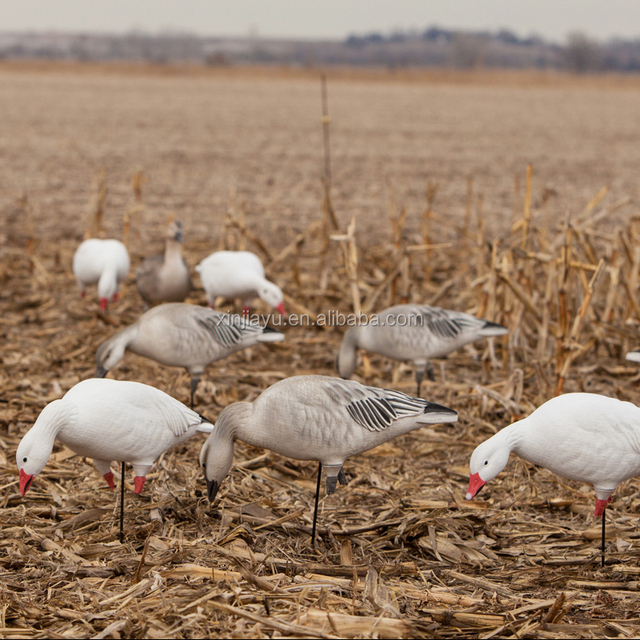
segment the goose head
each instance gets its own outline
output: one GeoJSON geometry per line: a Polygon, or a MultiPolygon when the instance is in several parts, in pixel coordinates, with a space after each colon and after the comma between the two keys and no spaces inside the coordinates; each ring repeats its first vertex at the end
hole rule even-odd
{"type": "Polygon", "coordinates": [[[43,470],[52,452],[53,443],[48,443],[46,438],[39,438],[37,430],[31,429],[23,438],[18,447],[16,454],[16,461],[19,472],[19,484],[21,496],[24,496],[30,487],[34,478],[43,470]]]}
{"type": "Polygon", "coordinates": [[[468,490],[466,496],[467,501],[473,499],[484,485],[489,481],[496,477],[507,465],[511,451],[511,449],[505,439],[494,436],[478,446],[474,451],[471,457],[470,464],[470,477],[468,490]]]}
{"type": "Polygon", "coordinates": [[[281,315],[285,316],[286,313],[283,302],[283,294],[281,289],[275,284],[265,280],[265,281],[260,284],[257,290],[258,296],[266,303],[272,307],[277,309],[281,315]]]}

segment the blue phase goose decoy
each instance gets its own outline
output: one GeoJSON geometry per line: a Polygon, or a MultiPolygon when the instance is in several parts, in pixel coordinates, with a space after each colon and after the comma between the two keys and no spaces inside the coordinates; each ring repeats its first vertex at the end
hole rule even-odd
{"type": "Polygon", "coordinates": [[[73,258],[73,271],[82,297],[84,297],[88,285],[97,284],[97,291],[101,309],[106,311],[109,300],[116,301],[121,283],[125,280],[130,268],[130,259],[125,245],[120,241],[113,239],[103,239],[91,238],[82,242],[77,249],[73,258]]]}
{"type": "Polygon", "coordinates": [[[312,533],[312,544],[315,538],[321,471],[325,470],[327,494],[334,493],[338,481],[346,485],[346,480],[342,467],[346,458],[368,450],[424,425],[458,421],[457,413],[446,407],[396,391],[365,386],[357,382],[316,375],[294,376],[277,382],[266,390],[253,402],[238,402],[224,408],[219,415],[212,432],[201,450],[200,463],[205,473],[208,499],[213,503],[220,485],[232,466],[234,443],[236,439],[299,460],[319,460],[312,533]]]}
{"type": "Polygon", "coordinates": [[[337,358],[337,366],[339,374],[342,378],[350,378],[357,364],[357,347],[397,360],[412,361],[415,367],[418,397],[425,371],[433,381],[433,372],[428,359],[443,357],[454,350],[480,338],[507,334],[507,328],[499,324],[484,320],[463,312],[453,311],[425,305],[414,305],[407,304],[390,307],[372,316],[369,323],[351,327],[347,331],[343,339],[337,358]]]}
{"type": "Polygon", "coordinates": [[[32,428],[23,436],[16,453],[16,461],[19,471],[20,491],[23,497],[36,477],[44,468],[51,454],[56,439],[79,455],[91,458],[111,489],[115,489],[111,461],[122,461],[120,536],[122,541],[123,527],[124,463],[129,461],[135,472],[134,486],[136,495],[142,492],[148,470],[163,452],[200,432],[210,432],[213,428],[209,421],[167,394],[153,387],[135,382],[93,378],[78,383],[61,398],[50,403],[43,409],[32,428]]]}
{"type": "Polygon", "coordinates": [[[235,352],[262,342],[276,342],[284,340],[284,334],[241,316],[220,312],[204,307],[182,303],[166,303],[148,310],[133,324],[121,330],[100,345],[96,354],[96,377],[102,377],[122,359],[126,350],[166,365],[186,368],[191,376],[191,406],[193,407],[194,397],[201,375],[208,365],[235,352]]]}

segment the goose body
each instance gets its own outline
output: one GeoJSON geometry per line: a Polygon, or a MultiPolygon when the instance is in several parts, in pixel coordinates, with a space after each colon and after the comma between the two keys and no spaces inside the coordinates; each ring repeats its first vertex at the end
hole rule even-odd
{"type": "Polygon", "coordinates": [[[478,318],[469,314],[425,305],[412,305],[406,304],[391,307],[375,315],[376,320],[362,325],[350,327],[343,338],[337,361],[338,370],[341,377],[348,378],[352,375],[357,363],[357,347],[394,359],[414,362],[419,395],[420,387],[429,359],[442,357],[466,344],[481,338],[506,334],[508,330],[504,326],[478,318]]]}
{"type": "Polygon", "coordinates": [[[189,268],[181,253],[181,245],[183,241],[182,228],[180,222],[172,222],[169,226],[165,242],[165,250],[164,255],[157,255],[146,258],[136,272],[136,286],[141,297],[147,307],[163,302],[182,302],[187,296],[191,290],[192,286],[189,268]]]}
{"type": "Polygon", "coordinates": [[[82,242],[77,249],[73,258],[73,272],[82,296],[84,297],[87,286],[97,284],[97,291],[101,309],[106,310],[109,300],[116,301],[121,283],[125,280],[130,268],[130,262],[127,250],[123,243],[114,239],[103,239],[91,238],[82,242]]]}
{"type": "Polygon", "coordinates": [[[239,316],[220,312],[204,307],[182,303],[166,303],[148,310],[133,324],[121,330],[99,346],[96,356],[97,367],[96,376],[102,377],[121,360],[127,350],[166,365],[186,368],[192,379],[191,386],[192,400],[201,375],[210,364],[235,352],[261,342],[283,341],[285,335],[267,327],[239,316]]]}
{"type": "Polygon", "coordinates": [[[258,296],[267,304],[277,309],[281,314],[285,314],[282,291],[278,286],[266,279],[264,267],[257,255],[247,251],[219,251],[211,254],[196,266],[196,270],[200,275],[209,305],[214,306],[216,297],[221,296],[227,298],[240,298],[246,311],[253,299],[258,296]]]}
{"type": "Polygon", "coordinates": [[[593,484],[597,498],[595,512],[597,518],[602,515],[611,495],[619,483],[640,473],[640,409],[631,403],[595,394],[583,393],[571,393],[550,399],[526,418],[506,427],[476,448],[471,457],[469,488],[466,497],[471,500],[484,484],[499,474],[507,464],[511,452],[533,463],[544,467],[565,478],[593,484]]]}
{"type": "Polygon", "coordinates": [[[278,382],[267,389],[253,402],[240,402],[227,406],[220,414],[212,432],[202,448],[200,462],[205,471],[209,500],[213,501],[220,485],[231,467],[235,439],[299,460],[318,460],[327,474],[327,494],[334,491],[346,458],[370,449],[396,437],[428,424],[457,421],[457,413],[445,407],[395,391],[364,386],[357,382],[316,375],[292,377],[278,382]]]}
{"type": "Polygon", "coordinates": [[[135,382],[93,378],[80,382],[67,392],[63,398],[49,403],[43,410],[33,426],[22,439],[17,449],[16,458],[20,476],[20,489],[23,496],[36,476],[42,471],[51,454],[56,439],[81,456],[92,458],[96,467],[113,490],[113,475],[110,468],[112,460],[130,462],[135,472],[135,493],[141,492],[148,472],[156,458],[169,448],[186,440],[200,431],[208,432],[213,428],[207,420],[167,394],[153,387],[135,382]]]}

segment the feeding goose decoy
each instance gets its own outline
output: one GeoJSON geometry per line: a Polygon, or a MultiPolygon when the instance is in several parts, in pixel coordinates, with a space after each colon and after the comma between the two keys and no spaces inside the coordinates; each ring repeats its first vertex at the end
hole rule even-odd
{"type": "Polygon", "coordinates": [[[204,470],[209,501],[213,502],[221,483],[227,475],[232,464],[235,439],[299,460],[319,460],[312,533],[312,545],[315,538],[321,471],[325,470],[327,495],[334,492],[338,481],[347,484],[342,465],[347,457],[363,452],[424,425],[457,421],[457,413],[446,407],[396,391],[365,386],[357,382],[316,375],[293,377],[279,381],[267,389],[254,402],[238,402],[224,408],[220,413],[211,434],[201,449],[200,463],[204,470]]]}
{"type": "Polygon", "coordinates": [[[191,376],[191,406],[193,407],[194,395],[203,372],[211,363],[238,351],[261,342],[276,342],[284,340],[284,334],[242,316],[219,312],[209,308],[182,303],[166,303],[148,310],[133,324],[121,330],[100,345],[96,354],[96,377],[101,378],[122,359],[126,350],[166,365],[186,368],[191,376]]]}
{"type": "MultiPolygon", "coordinates": [[[[129,461],[135,472],[134,485],[136,494],[141,493],[148,472],[154,462],[163,452],[200,432],[211,432],[212,426],[209,421],[167,394],[153,387],[135,382],[93,378],[78,383],[61,398],[50,403],[43,409],[32,428],[22,438],[16,453],[21,496],[25,495],[35,478],[44,468],[51,454],[56,439],[79,455],[91,458],[111,489],[115,489],[111,461],[122,461],[121,497],[124,493],[124,463],[129,461]]],[[[123,502],[121,498],[120,536],[123,540],[123,502]]]]}
{"type": "Polygon", "coordinates": [[[470,501],[486,483],[498,475],[506,466],[511,452],[530,462],[541,466],[565,478],[593,484],[596,495],[595,517],[602,517],[602,563],[604,566],[605,510],[618,483],[640,474],[640,408],[629,402],[591,393],[569,393],[547,401],[526,418],[506,427],[477,447],[471,456],[469,485],[466,497],[470,501]]]}
{"type": "Polygon", "coordinates": [[[217,296],[228,298],[238,298],[242,300],[244,312],[248,312],[251,301],[257,296],[270,306],[277,309],[281,314],[285,315],[282,291],[278,286],[266,279],[264,267],[256,254],[246,251],[219,251],[211,254],[197,265],[195,269],[199,273],[209,305],[213,307],[217,296]]]}
{"type": "Polygon", "coordinates": [[[189,268],[181,253],[181,245],[183,241],[183,235],[181,223],[175,221],[170,223],[166,234],[164,255],[154,255],[145,259],[136,272],[136,287],[147,308],[155,304],[163,302],[183,302],[191,290],[192,286],[189,268]]]}
{"type": "Polygon", "coordinates": [[[97,291],[101,309],[106,311],[109,301],[116,301],[121,283],[125,280],[130,268],[130,259],[125,245],[119,240],[91,238],[82,242],[77,249],[73,258],[73,270],[82,298],[86,293],[86,287],[97,283],[97,291]]]}
{"type": "Polygon", "coordinates": [[[414,365],[418,397],[420,394],[421,384],[426,370],[430,379],[434,379],[429,359],[442,357],[463,346],[480,338],[503,335],[507,333],[507,328],[499,324],[481,319],[466,313],[438,308],[425,305],[413,305],[405,304],[391,307],[372,316],[369,323],[350,327],[345,334],[337,358],[337,367],[340,376],[345,379],[350,378],[357,364],[357,352],[358,348],[397,360],[412,361],[414,365]]]}

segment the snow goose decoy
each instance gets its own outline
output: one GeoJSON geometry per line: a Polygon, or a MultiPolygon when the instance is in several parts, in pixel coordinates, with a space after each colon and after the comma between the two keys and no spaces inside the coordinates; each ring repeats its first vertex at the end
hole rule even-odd
{"type": "Polygon", "coordinates": [[[180,222],[172,222],[169,226],[166,234],[164,255],[154,255],[145,259],[136,272],[136,287],[147,308],[155,304],[163,302],[182,302],[190,292],[192,287],[189,268],[181,253],[181,245],[183,241],[182,227],[180,222]]]}
{"type": "Polygon", "coordinates": [[[253,402],[236,402],[222,410],[209,437],[201,450],[200,463],[204,470],[209,501],[213,502],[221,483],[227,475],[232,464],[234,443],[235,439],[299,460],[319,460],[319,465],[312,533],[312,544],[314,543],[321,472],[325,469],[327,495],[334,492],[338,481],[346,485],[343,464],[346,458],[373,448],[396,437],[428,424],[451,422],[457,421],[457,413],[446,407],[396,391],[365,386],[357,382],[316,375],[292,377],[278,382],[267,389],[253,402]]]}
{"type": "Polygon", "coordinates": [[[282,292],[279,287],[265,278],[265,270],[259,258],[253,253],[246,251],[219,251],[211,254],[197,265],[195,269],[200,275],[209,305],[213,307],[217,296],[228,298],[242,298],[244,312],[248,314],[250,302],[257,296],[270,306],[278,310],[280,314],[285,315],[282,292]]]}
{"type": "Polygon", "coordinates": [[[122,359],[126,350],[151,359],[168,366],[185,367],[191,376],[191,406],[193,407],[194,397],[201,375],[208,365],[233,353],[261,342],[275,342],[284,340],[284,334],[240,316],[220,312],[204,307],[182,303],[166,303],[148,310],[133,324],[121,330],[99,346],[96,356],[96,377],[101,378],[122,359]]]}
{"type": "Polygon", "coordinates": [[[117,301],[120,285],[126,278],[130,268],[130,262],[127,250],[123,243],[114,239],[102,239],[92,238],[84,241],[80,244],[73,257],[73,270],[82,298],[86,293],[86,286],[97,283],[97,291],[101,309],[106,311],[109,300],[117,301]]]}
{"type": "Polygon", "coordinates": [[[369,323],[351,327],[347,331],[343,339],[337,358],[337,366],[339,374],[342,378],[350,378],[357,364],[357,347],[397,360],[408,360],[414,363],[418,397],[425,372],[433,380],[433,372],[428,359],[443,357],[454,350],[480,338],[503,335],[507,333],[507,328],[499,324],[477,318],[469,314],[425,305],[397,305],[382,311],[371,318],[369,323]]]}
{"type": "Polygon", "coordinates": [[[619,483],[640,473],[640,409],[633,404],[596,394],[582,393],[569,393],[547,401],[526,418],[506,427],[477,447],[470,458],[470,478],[466,499],[471,500],[486,483],[498,475],[506,466],[511,452],[532,463],[544,467],[565,478],[593,484],[596,495],[595,517],[602,517],[602,562],[604,566],[605,511],[611,495],[619,483]]]}
{"type": "Polygon", "coordinates": [[[40,414],[32,428],[23,436],[16,453],[16,460],[19,471],[20,492],[23,497],[35,478],[44,468],[51,454],[56,439],[79,455],[91,458],[111,489],[115,488],[111,466],[112,461],[122,461],[120,537],[122,542],[123,525],[124,463],[129,461],[135,472],[134,485],[136,494],[141,493],[147,474],[157,457],[170,448],[201,432],[210,433],[213,427],[210,422],[175,399],[154,387],[135,382],[93,378],[78,383],[60,399],[49,403],[40,414]]]}

